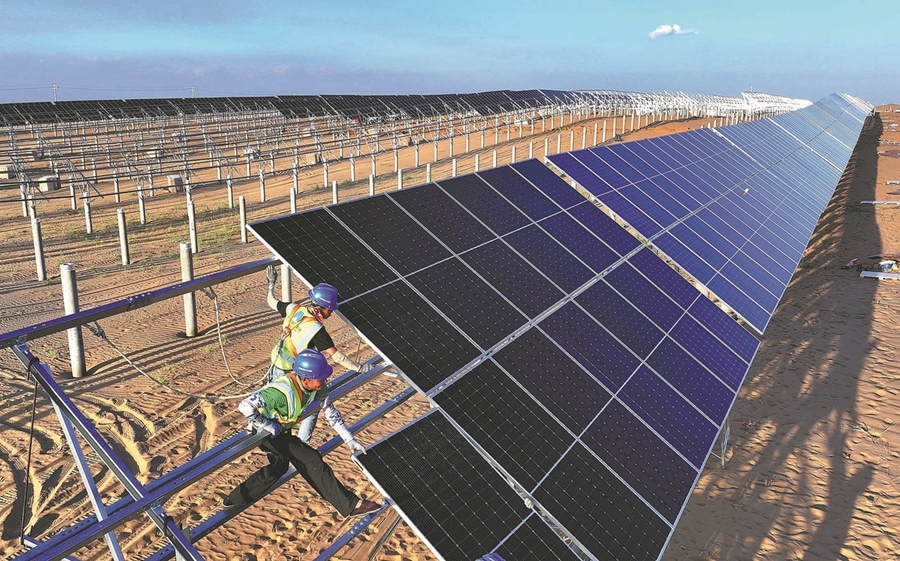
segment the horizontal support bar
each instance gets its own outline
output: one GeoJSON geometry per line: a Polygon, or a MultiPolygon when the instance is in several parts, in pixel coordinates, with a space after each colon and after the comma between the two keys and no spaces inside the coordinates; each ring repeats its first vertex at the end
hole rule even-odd
{"type": "Polygon", "coordinates": [[[0,349],[7,348],[19,343],[84,325],[91,322],[159,302],[263,270],[269,265],[281,262],[273,257],[243,265],[149,292],[137,295],[121,300],[64,316],[56,319],[26,327],[0,335],[0,349]]]}

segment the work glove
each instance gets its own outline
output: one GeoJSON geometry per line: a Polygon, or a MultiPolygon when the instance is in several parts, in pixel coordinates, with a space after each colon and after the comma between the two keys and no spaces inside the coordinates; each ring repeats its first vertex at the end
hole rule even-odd
{"type": "Polygon", "coordinates": [[[366,450],[364,446],[355,439],[352,439],[346,442],[347,447],[350,449],[351,453],[356,453],[365,454],[366,450]]]}
{"type": "Polygon", "coordinates": [[[277,272],[274,265],[269,265],[266,270],[267,280],[267,284],[270,286],[274,286],[277,280],[277,272]]]}
{"type": "Polygon", "coordinates": [[[261,421],[256,421],[255,424],[259,429],[270,433],[272,437],[277,437],[282,431],[282,427],[277,423],[271,420],[267,420],[261,421]]]}
{"type": "Polygon", "coordinates": [[[375,368],[375,364],[370,362],[366,362],[368,363],[364,363],[360,364],[357,368],[357,372],[360,374],[364,374],[369,371],[375,368]]]}

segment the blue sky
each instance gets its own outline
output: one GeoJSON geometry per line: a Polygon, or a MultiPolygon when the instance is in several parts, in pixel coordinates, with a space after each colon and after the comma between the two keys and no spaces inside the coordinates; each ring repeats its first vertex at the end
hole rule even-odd
{"type": "Polygon", "coordinates": [[[874,104],[900,101],[900,37],[891,21],[900,10],[895,0],[770,1],[556,0],[549,2],[494,0],[439,2],[411,1],[167,0],[0,0],[0,69],[0,102],[53,101],[53,82],[59,100],[126,98],[306,94],[463,93],[502,89],[608,89],[644,92],[674,91],[735,96],[751,90],[815,101],[833,92],[849,93],[874,104]]]}

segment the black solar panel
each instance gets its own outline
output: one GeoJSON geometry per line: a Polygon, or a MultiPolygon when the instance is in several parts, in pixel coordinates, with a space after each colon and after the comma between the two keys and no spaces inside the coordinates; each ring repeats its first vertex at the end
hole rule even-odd
{"type": "MultiPolygon", "coordinates": [[[[330,207],[324,210],[334,223],[307,212],[250,225],[269,247],[299,245],[267,242],[264,230],[293,232],[342,240],[346,234],[333,231],[337,224],[372,251],[365,253],[397,273],[396,279],[386,275],[342,300],[340,311],[418,390],[428,394],[476,448],[457,452],[468,458],[484,452],[487,461],[534,501],[536,520],[549,520],[582,551],[597,558],[626,559],[655,558],[664,546],[733,403],[759,342],[588,200],[574,200],[564,182],[534,161],[330,207]]],[[[436,511],[454,525],[490,524],[491,512],[462,515],[449,497],[427,497],[432,488],[395,481],[396,462],[409,462],[411,454],[446,463],[431,457],[434,441],[405,442],[404,459],[365,458],[373,476],[440,555],[456,559],[459,535],[438,544],[429,537],[442,532],[429,526],[436,511]],[[437,505],[424,511],[402,503],[437,505]]],[[[287,253],[279,255],[307,279],[314,264],[287,253]]]]}
{"type": "Polygon", "coordinates": [[[547,524],[543,522],[468,443],[439,412],[434,412],[408,426],[391,438],[370,446],[365,455],[357,456],[357,460],[387,494],[393,498],[397,508],[430,546],[448,560],[473,560],[489,553],[497,553],[505,560],[530,559],[575,561],[579,558],[547,524]],[[432,446],[423,449],[421,442],[432,442],[432,446]]]}

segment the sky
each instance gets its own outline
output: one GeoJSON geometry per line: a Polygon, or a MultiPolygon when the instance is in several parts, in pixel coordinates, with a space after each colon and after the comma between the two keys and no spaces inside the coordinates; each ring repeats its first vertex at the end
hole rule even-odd
{"type": "Polygon", "coordinates": [[[895,0],[755,0],[749,3],[718,0],[552,0],[455,0],[451,2],[359,0],[218,0],[0,0],[0,103],[61,100],[338,94],[425,94],[538,89],[673,92],[735,96],[752,91],[816,101],[834,92],[851,94],[875,105],[900,101],[900,35],[893,20],[900,21],[900,8],[895,0]]]}

